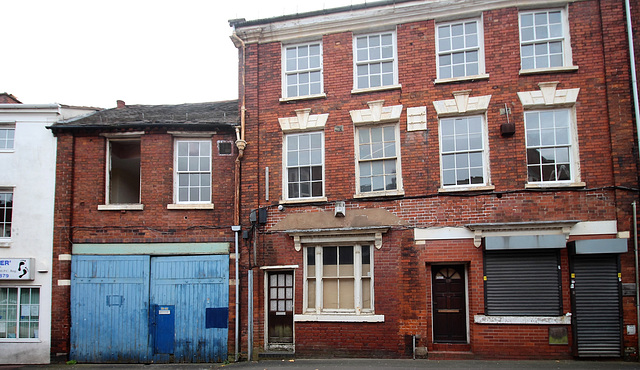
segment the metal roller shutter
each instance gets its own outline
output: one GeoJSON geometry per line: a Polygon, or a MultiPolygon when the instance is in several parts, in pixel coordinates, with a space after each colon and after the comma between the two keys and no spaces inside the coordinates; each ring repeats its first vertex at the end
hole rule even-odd
{"type": "Polygon", "coordinates": [[[578,255],[573,257],[574,287],[573,291],[574,301],[574,326],[578,356],[583,357],[621,357],[622,341],[621,337],[622,329],[620,299],[620,283],[619,285],[617,255],[599,254],[601,255],[578,255]]]}
{"type": "Polygon", "coordinates": [[[562,310],[561,289],[558,251],[554,250],[533,251],[529,250],[521,250],[517,251],[486,251],[485,258],[485,302],[487,315],[545,316],[553,316],[560,315],[562,310]]]}

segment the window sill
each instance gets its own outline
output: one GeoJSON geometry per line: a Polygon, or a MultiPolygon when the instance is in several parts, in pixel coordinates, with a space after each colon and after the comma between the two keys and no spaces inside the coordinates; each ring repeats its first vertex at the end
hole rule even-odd
{"type": "Polygon", "coordinates": [[[280,98],[279,101],[284,103],[285,102],[297,101],[302,100],[310,100],[315,99],[326,98],[326,93],[322,93],[320,94],[310,95],[294,97],[286,98],[280,98]]]}
{"type": "Polygon", "coordinates": [[[195,209],[206,210],[210,210],[214,209],[214,204],[212,203],[180,203],[178,204],[167,204],[167,209],[170,210],[191,210],[195,209]]]}
{"type": "Polygon", "coordinates": [[[453,187],[439,188],[438,191],[440,193],[451,193],[455,192],[476,191],[491,191],[495,190],[495,186],[491,185],[481,185],[479,186],[465,186],[453,187]]]}
{"type": "Polygon", "coordinates": [[[12,243],[11,244],[11,240],[0,240],[0,248],[10,248],[12,243]]]}
{"type": "Polygon", "coordinates": [[[358,199],[365,198],[386,197],[400,196],[404,196],[404,190],[397,190],[395,191],[378,191],[376,192],[358,193],[353,196],[358,199]]]}
{"type": "Polygon", "coordinates": [[[559,316],[499,316],[477,315],[474,316],[474,323],[479,324],[502,324],[535,325],[571,325],[571,315],[569,312],[567,315],[559,316]]]}
{"type": "Polygon", "coordinates": [[[133,211],[141,211],[145,208],[143,204],[106,204],[104,205],[98,205],[98,210],[101,211],[128,211],[126,210],[133,211]]]}
{"type": "Polygon", "coordinates": [[[13,149],[0,149],[0,153],[13,153],[16,151],[13,149]]]}
{"type": "Polygon", "coordinates": [[[403,87],[399,84],[395,84],[397,85],[391,85],[376,87],[360,89],[353,89],[350,94],[360,94],[372,92],[401,89],[403,87]]]}
{"type": "Polygon", "coordinates": [[[0,338],[0,343],[41,343],[42,341],[38,338],[2,338],[1,340],[0,338]]]}
{"type": "Polygon", "coordinates": [[[327,197],[312,197],[314,198],[293,199],[281,200],[280,199],[279,204],[299,204],[306,203],[323,202],[327,202],[327,197]]]}
{"type": "Polygon", "coordinates": [[[469,81],[484,80],[489,79],[489,74],[478,74],[480,75],[467,76],[450,78],[436,79],[434,80],[434,84],[443,84],[457,82],[465,81],[469,81]]]}
{"type": "Polygon", "coordinates": [[[365,323],[382,322],[385,320],[384,315],[361,315],[333,314],[299,314],[294,316],[294,321],[297,322],[361,322],[365,323]]]}
{"type": "Polygon", "coordinates": [[[578,70],[580,68],[577,66],[566,66],[564,67],[541,68],[537,69],[522,69],[519,71],[519,75],[545,74],[546,73],[558,73],[573,72],[578,70]]]}
{"type": "Polygon", "coordinates": [[[559,188],[582,188],[586,187],[586,183],[582,182],[561,183],[555,182],[548,183],[531,183],[525,184],[525,189],[538,189],[559,188]]]}

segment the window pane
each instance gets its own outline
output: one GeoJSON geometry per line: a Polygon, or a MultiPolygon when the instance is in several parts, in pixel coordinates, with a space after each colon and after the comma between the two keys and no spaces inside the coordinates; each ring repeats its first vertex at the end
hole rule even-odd
{"type": "Polygon", "coordinates": [[[337,279],[323,279],[323,309],[335,309],[339,308],[338,301],[338,283],[337,279]]]}
{"type": "Polygon", "coordinates": [[[353,247],[349,246],[350,247],[340,247],[339,250],[340,254],[339,255],[339,263],[342,265],[348,264],[353,265],[353,247]]]}
{"type": "Polygon", "coordinates": [[[384,190],[384,177],[382,176],[376,176],[371,179],[372,183],[372,191],[380,191],[384,190]]]}
{"type": "Polygon", "coordinates": [[[354,298],[354,283],[353,279],[339,279],[339,308],[344,309],[355,309],[354,298]]]}
{"type": "Polygon", "coordinates": [[[307,285],[308,289],[307,290],[308,301],[307,302],[308,308],[313,309],[315,308],[316,302],[316,284],[315,279],[309,279],[307,285]]]}
{"type": "Polygon", "coordinates": [[[370,310],[372,308],[371,303],[371,280],[367,278],[362,280],[362,308],[366,310],[370,310]]]}

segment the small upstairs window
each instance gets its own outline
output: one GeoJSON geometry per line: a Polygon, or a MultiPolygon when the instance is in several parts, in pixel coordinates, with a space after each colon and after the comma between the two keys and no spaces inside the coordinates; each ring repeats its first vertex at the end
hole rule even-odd
{"type": "Polygon", "coordinates": [[[396,39],[395,32],[385,32],[373,34],[356,36],[354,40],[354,68],[355,90],[362,89],[377,88],[396,85],[398,84],[398,78],[396,60],[396,39]]]}
{"type": "Polygon", "coordinates": [[[108,139],[108,171],[107,175],[108,181],[107,204],[140,204],[140,173],[141,157],[140,138],[130,138],[126,139],[108,139]]]}
{"type": "Polygon", "coordinates": [[[322,78],[322,45],[319,41],[314,43],[286,46],[283,49],[283,98],[292,98],[319,95],[323,93],[322,78]]]}
{"type": "Polygon", "coordinates": [[[565,20],[565,15],[563,10],[558,9],[556,10],[547,10],[526,12],[520,13],[520,34],[521,56],[521,70],[544,69],[571,66],[572,62],[569,50],[570,46],[568,42],[568,27],[565,20]]]}
{"type": "Polygon", "coordinates": [[[0,124],[0,151],[11,151],[14,149],[15,129],[15,124],[0,124]]]}
{"type": "Polygon", "coordinates": [[[212,161],[211,156],[211,139],[197,139],[177,139],[175,153],[176,166],[175,177],[176,203],[200,203],[211,204],[211,165],[212,161]]]}
{"type": "Polygon", "coordinates": [[[476,76],[484,73],[484,59],[482,47],[482,35],[481,22],[478,20],[469,20],[465,21],[437,25],[437,53],[438,79],[444,79],[476,76]]]}

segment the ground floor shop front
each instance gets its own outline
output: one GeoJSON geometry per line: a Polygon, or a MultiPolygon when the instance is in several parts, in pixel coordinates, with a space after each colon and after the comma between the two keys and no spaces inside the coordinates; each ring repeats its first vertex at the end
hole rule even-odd
{"type": "Polygon", "coordinates": [[[420,357],[450,359],[474,358],[517,359],[622,358],[635,353],[636,318],[624,303],[623,284],[633,283],[633,277],[622,274],[633,264],[625,232],[619,234],[615,221],[584,222],[562,221],[502,224],[472,224],[457,228],[411,229],[385,224],[358,230],[300,231],[271,235],[269,244],[291,250],[280,255],[278,263],[268,263],[255,270],[255,309],[263,313],[254,324],[256,352],[268,355],[289,353],[299,357],[420,357]]]}

